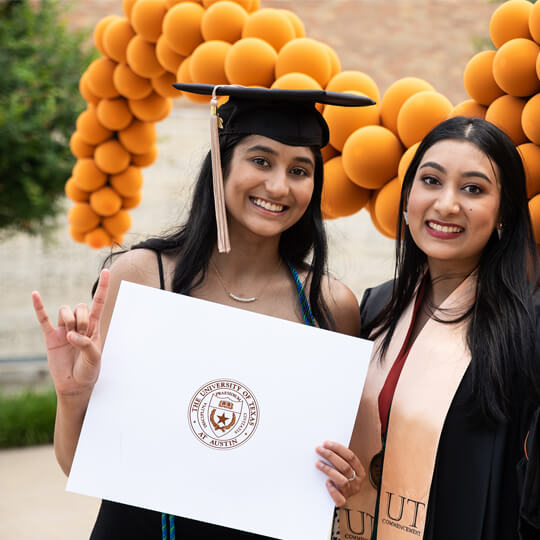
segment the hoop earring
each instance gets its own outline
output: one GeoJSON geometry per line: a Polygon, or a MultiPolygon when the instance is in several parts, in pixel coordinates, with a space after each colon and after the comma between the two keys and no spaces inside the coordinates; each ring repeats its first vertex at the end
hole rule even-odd
{"type": "Polygon", "coordinates": [[[406,225],[407,227],[409,223],[408,220],[408,213],[407,211],[403,211],[403,218],[406,225]]]}

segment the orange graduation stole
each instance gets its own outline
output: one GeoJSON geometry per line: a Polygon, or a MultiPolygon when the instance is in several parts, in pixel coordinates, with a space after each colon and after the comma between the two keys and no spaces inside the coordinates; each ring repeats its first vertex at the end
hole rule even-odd
{"type": "Polygon", "coordinates": [[[370,470],[377,463],[372,459],[382,451],[381,426],[378,408],[378,396],[406,337],[413,316],[414,298],[409,304],[398,323],[384,361],[378,354],[383,335],[376,339],[351,441],[350,447],[358,456],[366,472],[359,493],[349,499],[344,507],[340,508],[340,540],[370,540],[374,526],[377,525],[377,540],[423,539],[429,496],[439,441],[448,410],[470,361],[470,353],[466,344],[467,321],[447,324],[434,319],[451,320],[466,311],[474,300],[476,289],[476,276],[472,275],[462,282],[434,313],[434,318],[429,319],[412,345],[395,390],[390,412],[384,456],[379,500],[370,470]]]}

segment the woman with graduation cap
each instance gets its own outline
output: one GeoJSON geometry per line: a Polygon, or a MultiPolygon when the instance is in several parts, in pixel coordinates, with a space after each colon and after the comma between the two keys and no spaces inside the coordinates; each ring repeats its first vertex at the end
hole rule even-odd
{"type": "Polygon", "coordinates": [[[540,536],[540,433],[538,427],[540,400],[540,297],[537,287],[538,274],[537,253],[529,215],[524,172],[518,151],[508,137],[494,125],[477,118],[456,117],[441,123],[422,140],[404,178],[399,212],[404,214],[397,231],[395,280],[365,292],[362,304],[362,333],[376,341],[350,446],[367,472],[356,495],[349,497],[340,512],[341,538],[392,540],[419,538],[430,540],[539,540],[540,536]]]}
{"type": "MultiPolygon", "coordinates": [[[[315,107],[316,102],[347,106],[360,106],[374,103],[370,99],[355,95],[316,91],[274,90],[225,86],[177,85],[180,90],[212,95],[212,150],[204,161],[195,188],[190,214],[185,224],[168,236],[148,240],[121,254],[108,270],[103,270],[90,308],[81,304],[73,310],[66,306],[60,307],[58,329],[51,324],[38,293],[34,293],[34,306],[45,336],[50,369],[58,397],[55,443],[56,457],[65,473],[69,473],[88,402],[98,375],[102,349],[121,279],[356,336],[360,330],[359,310],[355,295],[344,285],[325,274],[327,248],[320,207],[323,178],[323,165],[320,149],[328,143],[328,126],[315,107]],[[217,96],[229,96],[228,102],[217,109],[217,96]]],[[[103,501],[92,536],[93,540],[115,538],[158,538],[166,517],[154,512],[103,501]]],[[[361,469],[355,454],[338,443],[326,442],[316,450],[332,467],[320,460],[317,465],[327,476],[327,489],[338,506],[358,490],[361,469]]],[[[256,538],[250,534],[183,519],[176,519],[175,528],[179,538],[199,539],[256,538]]],[[[163,528],[165,538],[170,521],[163,528]]]]}

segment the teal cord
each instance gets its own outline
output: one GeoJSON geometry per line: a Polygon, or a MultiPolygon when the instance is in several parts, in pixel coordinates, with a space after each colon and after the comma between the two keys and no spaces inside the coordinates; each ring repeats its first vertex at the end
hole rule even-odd
{"type": "Polygon", "coordinates": [[[161,517],[162,540],[175,540],[175,519],[174,515],[169,515],[162,512],[161,517]],[[167,528],[167,516],[169,523],[167,528]]]}

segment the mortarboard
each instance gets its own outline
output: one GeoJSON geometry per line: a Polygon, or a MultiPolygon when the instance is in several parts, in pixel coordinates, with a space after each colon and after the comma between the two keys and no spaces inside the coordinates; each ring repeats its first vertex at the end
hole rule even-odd
{"type": "Polygon", "coordinates": [[[329,136],[328,125],[316,107],[316,103],[351,107],[372,105],[376,102],[365,96],[319,90],[294,90],[255,88],[232,85],[217,85],[175,83],[174,87],[182,91],[211,96],[211,148],[214,196],[216,214],[218,251],[229,252],[230,248],[226,219],[221,162],[219,148],[219,133],[245,135],[262,135],[292,146],[315,146],[322,148],[328,144],[329,136]],[[229,100],[218,109],[217,96],[229,96],[229,100]]]}

